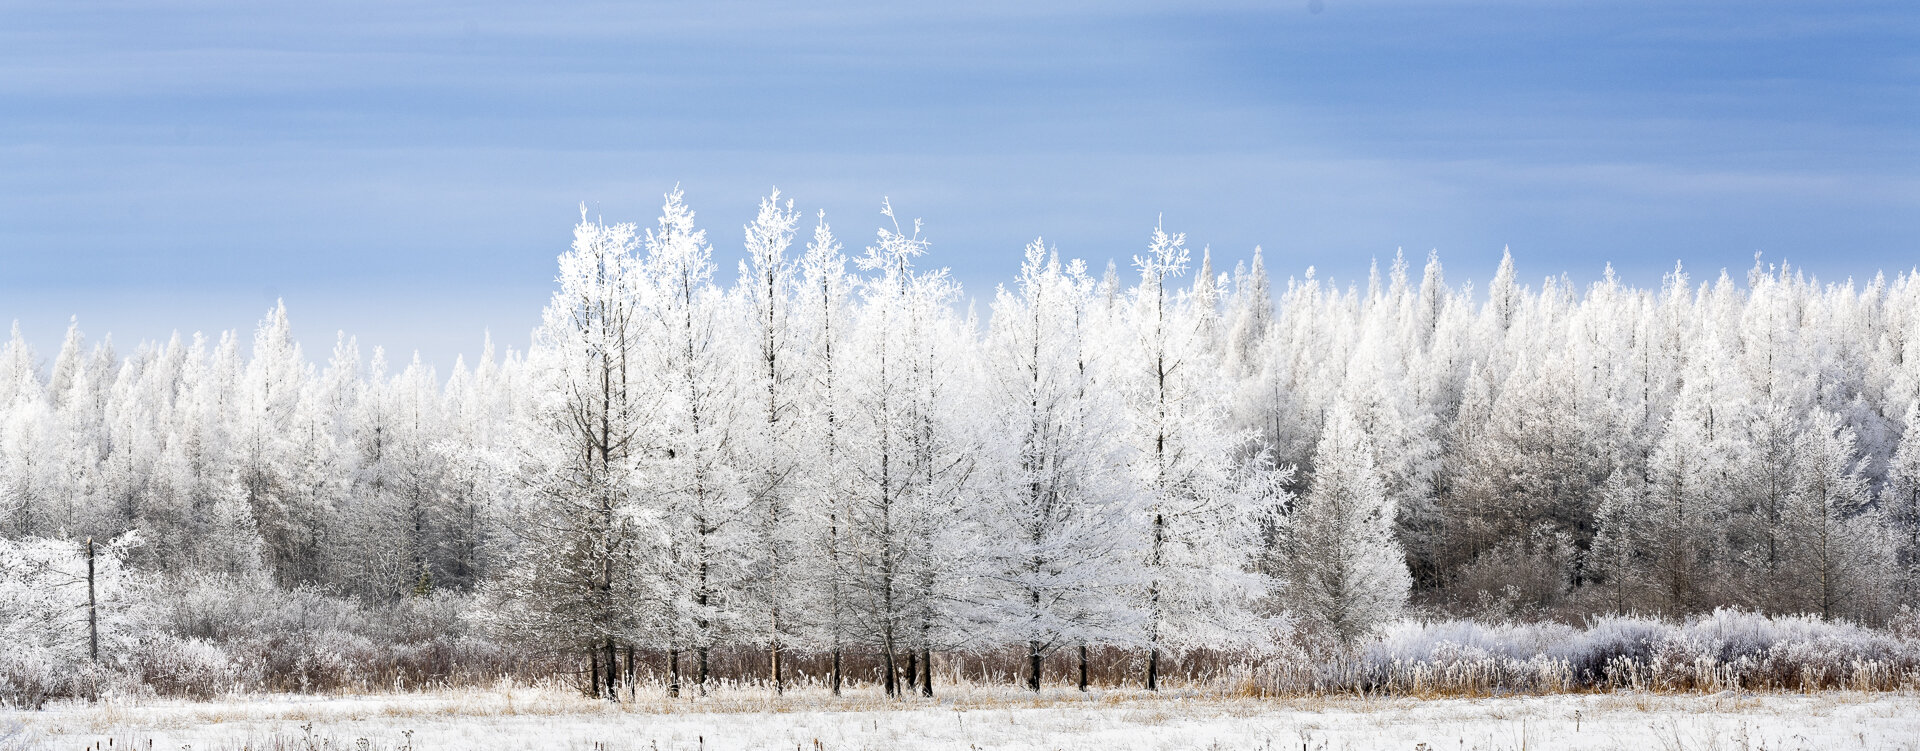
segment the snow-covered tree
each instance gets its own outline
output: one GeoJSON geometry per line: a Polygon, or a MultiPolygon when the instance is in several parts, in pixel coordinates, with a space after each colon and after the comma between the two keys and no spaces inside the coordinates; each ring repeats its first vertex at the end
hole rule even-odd
{"type": "Polygon", "coordinates": [[[1299,499],[1285,521],[1284,600],[1305,632],[1349,652],[1382,625],[1399,616],[1408,601],[1411,582],[1404,553],[1394,535],[1396,510],[1375,464],[1373,447],[1348,404],[1337,403],[1326,419],[1314,457],[1314,470],[1307,493],[1299,499]]]}
{"type": "Polygon", "coordinates": [[[800,416],[802,337],[794,327],[795,263],[787,257],[799,218],[790,199],[783,207],[778,189],[762,200],[756,219],[744,229],[748,259],[742,262],[737,294],[743,299],[744,331],[750,333],[753,345],[742,349],[747,374],[742,385],[748,398],[738,457],[752,513],[748,596],[761,621],[769,668],[768,679],[776,693],[784,691],[783,651],[798,629],[789,604],[798,595],[800,578],[794,569],[803,532],[794,506],[801,479],[800,416]]]}
{"type": "Polygon", "coordinates": [[[1905,432],[1888,468],[1888,480],[1881,498],[1881,506],[1888,518],[1895,545],[1896,563],[1902,576],[1902,599],[1909,603],[1919,601],[1920,590],[1920,401],[1909,403],[1903,418],[1905,432]]]}
{"type": "MultiPolygon", "coordinates": [[[[883,684],[889,696],[902,693],[901,678],[918,678],[922,694],[932,695],[931,654],[953,621],[954,586],[965,579],[960,568],[972,562],[966,492],[977,460],[968,444],[972,439],[959,424],[961,392],[953,388],[959,336],[973,336],[950,318],[954,287],[944,272],[917,270],[913,261],[927,251],[917,223],[911,235],[895,224],[882,230],[856,263],[868,274],[861,282],[861,309],[847,348],[845,447],[851,484],[847,514],[846,565],[852,577],[855,636],[880,653],[883,684]]],[[[894,218],[890,204],[882,214],[894,218]]]]}
{"type": "Polygon", "coordinates": [[[987,618],[999,622],[1010,640],[1027,650],[1027,687],[1040,690],[1043,661],[1053,650],[1071,646],[1080,650],[1080,688],[1086,688],[1086,645],[1122,642],[1138,615],[1129,608],[1127,594],[1139,575],[1137,541],[1130,527],[1137,514],[1131,489],[1123,482],[1126,460],[1121,409],[1103,382],[1106,366],[1090,337],[1094,283],[1079,260],[1064,264],[1038,240],[1029,244],[1016,289],[1002,289],[995,301],[985,363],[993,383],[987,393],[993,404],[995,434],[1011,437],[1000,448],[997,502],[987,516],[994,578],[1000,582],[987,618]]]}
{"type": "Polygon", "coordinates": [[[853,404],[849,390],[848,339],[852,324],[850,305],[853,281],[846,269],[847,261],[822,212],[801,262],[802,283],[797,311],[806,339],[798,419],[803,426],[794,434],[808,437],[793,448],[808,468],[799,478],[800,503],[796,520],[804,542],[794,550],[805,564],[796,568],[799,599],[806,613],[802,618],[813,647],[829,652],[828,687],[837,696],[843,688],[845,651],[854,631],[856,617],[852,600],[855,585],[850,532],[856,482],[847,434],[853,404]]]}
{"type": "Polygon", "coordinates": [[[1227,426],[1226,393],[1203,337],[1204,333],[1189,301],[1177,295],[1169,283],[1185,272],[1190,256],[1183,236],[1155,227],[1146,253],[1133,259],[1142,276],[1126,305],[1117,356],[1115,381],[1125,399],[1131,455],[1130,475],[1139,499],[1144,565],[1141,607],[1144,612],[1142,639],[1148,651],[1143,684],[1150,690],[1158,688],[1162,653],[1194,646],[1242,644],[1261,630],[1251,608],[1265,587],[1251,571],[1257,549],[1256,515],[1251,490],[1266,487],[1265,477],[1249,478],[1234,466],[1248,437],[1227,426]]]}
{"type": "Polygon", "coordinates": [[[1869,486],[1860,469],[1854,433],[1833,413],[1822,410],[1815,413],[1795,443],[1793,484],[1784,521],[1789,575],[1786,580],[1798,608],[1827,618],[1883,615],[1878,589],[1892,583],[1893,546],[1877,513],[1869,507],[1869,486]]]}
{"type": "Polygon", "coordinates": [[[662,510],[661,526],[669,535],[665,577],[672,592],[665,631],[672,647],[691,650],[696,683],[704,696],[711,672],[710,655],[715,646],[755,630],[747,622],[744,562],[756,523],[741,466],[734,462],[744,405],[734,346],[740,343],[730,336],[730,302],[713,283],[712,250],[678,188],[667,195],[657,227],[648,230],[644,242],[648,350],[655,368],[649,375],[660,384],[660,402],[648,443],[654,488],[662,510]]]}
{"type": "Polygon", "coordinates": [[[617,689],[618,644],[634,641],[645,618],[657,615],[663,603],[642,559],[663,541],[642,532],[658,516],[637,499],[644,484],[637,456],[655,418],[650,363],[642,345],[642,281],[634,225],[587,221],[584,206],[571,249],[560,257],[559,287],[546,309],[528,360],[541,387],[520,425],[516,449],[519,481],[529,492],[513,528],[520,537],[518,561],[506,574],[499,588],[507,606],[500,615],[506,630],[555,650],[582,650],[592,657],[596,689],[611,697],[617,689]]]}

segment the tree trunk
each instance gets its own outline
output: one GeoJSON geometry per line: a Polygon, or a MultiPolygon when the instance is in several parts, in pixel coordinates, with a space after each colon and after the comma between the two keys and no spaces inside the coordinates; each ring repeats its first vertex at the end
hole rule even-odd
{"type": "Polygon", "coordinates": [[[1087,691],[1089,686],[1088,661],[1088,649],[1085,644],[1081,644],[1078,648],[1078,689],[1083,693],[1087,691]]]}
{"type": "Polygon", "coordinates": [[[918,678],[918,653],[911,650],[909,650],[905,667],[905,683],[910,686],[917,684],[918,678]]]}
{"type": "Polygon", "coordinates": [[[699,691],[699,696],[707,696],[707,685],[710,673],[709,664],[709,658],[710,648],[703,645],[697,649],[698,663],[697,683],[699,691]]]}
{"type": "Polygon", "coordinates": [[[606,660],[606,696],[609,700],[617,702],[618,698],[619,661],[616,643],[612,637],[608,636],[605,640],[604,652],[606,660]]]}
{"type": "Polygon", "coordinates": [[[95,549],[93,541],[90,536],[86,541],[88,598],[88,615],[90,658],[92,662],[99,663],[99,646],[97,620],[97,607],[95,573],[95,549]]]}
{"type": "Polygon", "coordinates": [[[1164,515],[1156,511],[1154,516],[1152,545],[1150,565],[1156,569],[1154,573],[1155,579],[1149,583],[1148,639],[1150,646],[1150,653],[1146,671],[1145,688],[1150,691],[1158,691],[1158,673],[1159,653],[1158,649],[1160,609],[1161,597],[1160,593],[1159,568],[1163,562],[1162,551],[1166,535],[1164,515]]]}
{"type": "Polygon", "coordinates": [[[896,697],[899,692],[896,657],[888,639],[888,643],[883,650],[883,670],[884,674],[883,683],[885,695],[889,697],[896,697]]]}
{"type": "Polygon", "coordinates": [[[778,635],[778,611],[776,606],[773,617],[773,638],[770,645],[769,659],[770,676],[775,694],[784,695],[784,686],[781,668],[781,646],[778,635]]]}
{"type": "Polygon", "coordinates": [[[933,674],[930,649],[923,649],[920,654],[920,662],[922,663],[920,688],[922,696],[931,698],[933,694],[933,674]]]}
{"type": "Polygon", "coordinates": [[[1037,693],[1041,690],[1043,659],[1040,648],[1040,644],[1036,641],[1029,641],[1029,673],[1027,684],[1030,690],[1037,693]]]}
{"type": "Polygon", "coordinates": [[[668,696],[674,698],[680,697],[679,649],[673,648],[668,650],[668,671],[669,675],[668,696]]]}
{"type": "Polygon", "coordinates": [[[843,678],[843,655],[841,650],[837,648],[832,653],[832,665],[830,682],[833,695],[837,697],[841,695],[843,678]]]}
{"type": "Polygon", "coordinates": [[[1151,648],[1146,670],[1146,677],[1145,688],[1150,691],[1158,691],[1158,675],[1160,654],[1156,646],[1151,648]]]}
{"type": "Polygon", "coordinates": [[[600,664],[598,651],[594,646],[589,646],[588,655],[589,659],[590,673],[589,693],[597,697],[600,687],[600,664]]]}

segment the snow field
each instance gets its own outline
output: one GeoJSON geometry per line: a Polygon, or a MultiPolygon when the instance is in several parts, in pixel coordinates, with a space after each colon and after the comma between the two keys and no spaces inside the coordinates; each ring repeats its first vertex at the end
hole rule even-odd
{"type": "Polygon", "coordinates": [[[1636,751],[1695,749],[1920,749],[1920,699],[1908,694],[1847,692],[1679,694],[1621,693],[1440,700],[1337,698],[1255,699],[1169,692],[1156,697],[1133,691],[1048,690],[1038,697],[1003,687],[960,687],[935,700],[890,701],[867,689],[839,699],[810,688],[777,700],[755,689],[723,689],[704,699],[668,700],[658,695],[616,705],[557,688],[499,688],[494,690],[369,696],[248,696],[204,703],[169,701],[70,703],[12,717],[41,748],[228,749],[672,749],[1142,749],[1621,749],[1636,751]]]}

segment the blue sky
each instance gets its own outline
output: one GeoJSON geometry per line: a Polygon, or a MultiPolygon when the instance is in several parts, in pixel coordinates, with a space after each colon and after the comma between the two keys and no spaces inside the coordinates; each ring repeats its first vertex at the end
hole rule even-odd
{"type": "Polygon", "coordinates": [[[1096,264],[1134,254],[1158,217],[1231,263],[1262,244],[1276,273],[1359,278],[1371,258],[1438,249],[1453,281],[1486,278],[1506,245],[1529,281],[1564,271],[1587,282],[1609,261],[1632,282],[1653,283],[1678,259],[1699,273],[1747,269],[1756,251],[1833,279],[1913,267],[1920,256],[1920,13],[1907,2],[1529,2],[961,3],[507,3],[0,2],[0,319],[18,319],[46,357],[73,314],[93,338],[111,330],[120,348],[173,331],[245,329],[282,296],[305,343],[324,348],[337,330],[445,366],[491,329],[502,344],[525,345],[582,200],[606,219],[651,223],[663,192],[681,183],[729,272],[756,199],[776,184],[809,214],[821,208],[851,246],[871,238],[881,197],[926,222],[934,264],[950,266],[974,296],[1012,275],[1022,245],[1036,235],[1096,264]]]}

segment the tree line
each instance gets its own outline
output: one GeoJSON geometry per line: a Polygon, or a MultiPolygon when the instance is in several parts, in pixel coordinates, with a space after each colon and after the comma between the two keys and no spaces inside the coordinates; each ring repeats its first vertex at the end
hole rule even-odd
{"type": "Polygon", "coordinates": [[[15,331],[0,355],[0,533],[10,540],[138,537],[115,549],[133,570],[163,578],[223,574],[380,603],[448,589],[471,593],[491,634],[587,660],[595,691],[612,696],[632,673],[636,650],[662,655],[670,693],[706,690],[716,650],[758,650],[774,691],[791,683],[790,655],[826,658],[825,681],[838,692],[846,659],[876,659],[888,694],[933,693],[933,654],[1020,650],[1027,686],[1039,689],[1045,660],[1065,653],[1085,687],[1089,649],[1137,653],[1139,682],[1156,688],[1167,656],[1202,650],[1258,652],[1280,641],[1346,654],[1409,612],[1566,621],[1600,613],[1696,614],[1727,606],[1878,624],[1917,600],[1920,524],[1920,276],[1825,285],[1794,268],[1763,264],[1697,284],[1679,266],[1652,290],[1605,277],[1581,290],[1563,276],[1523,286],[1507,257],[1484,288],[1451,284],[1433,255],[1415,279],[1404,256],[1350,286],[1306,274],[1275,286],[1258,251],[1226,272],[1158,226],[1128,264],[1094,269],[1037,239],[981,310],[943,270],[925,265],[928,241],[884,205],[882,228],[850,250],[820,214],[809,223],[776,190],[742,232],[744,259],[729,283],[678,189],[649,228],[583,216],[558,264],[557,288],[528,347],[459,361],[444,380],[417,357],[399,368],[342,335],[321,365],[295,343],[284,305],[269,312],[246,347],[235,332],[142,344],[126,356],[71,329],[49,367],[15,331]]]}

